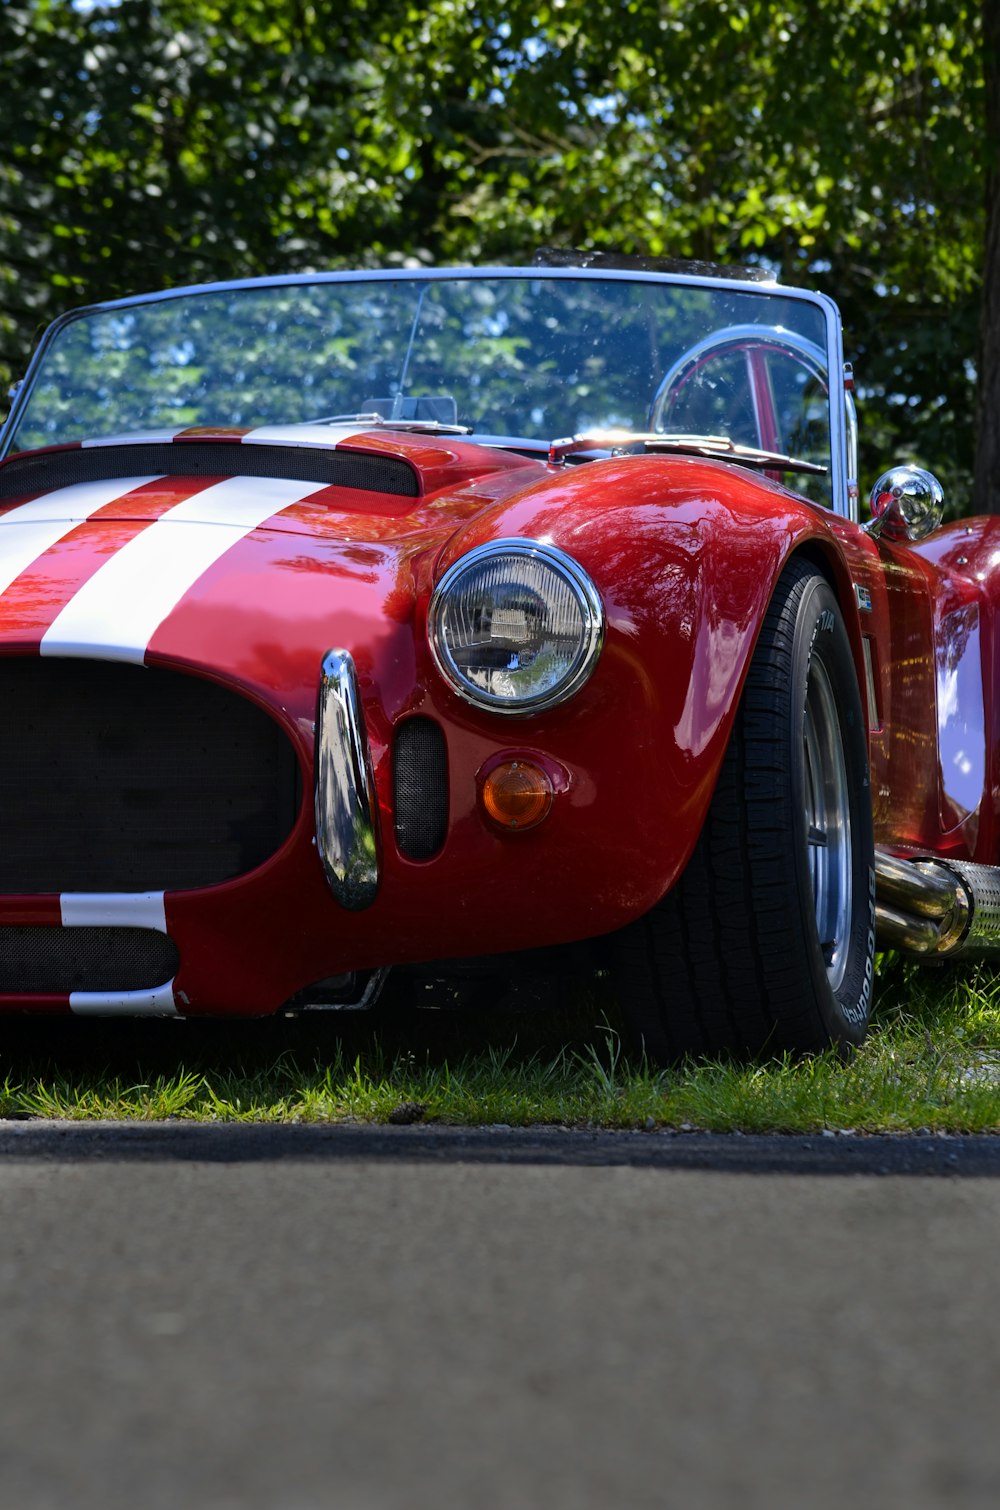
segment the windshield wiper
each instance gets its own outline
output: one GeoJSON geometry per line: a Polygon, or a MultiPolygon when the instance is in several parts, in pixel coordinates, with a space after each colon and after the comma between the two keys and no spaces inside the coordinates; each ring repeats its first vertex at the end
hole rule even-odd
{"type": "Polygon", "coordinates": [[[580,434],[551,442],[548,452],[548,461],[554,464],[577,452],[592,450],[610,450],[613,455],[656,453],[688,454],[714,459],[730,460],[761,469],[825,475],[829,470],[826,466],[803,459],[733,442],[730,437],[651,432],[635,432],[623,429],[595,429],[580,434]]]}
{"type": "Polygon", "coordinates": [[[346,423],[364,424],[366,427],[408,431],[418,433],[468,435],[473,433],[472,427],[429,419],[391,419],[377,412],[357,413],[324,416],[309,423],[328,425],[346,423]]]}

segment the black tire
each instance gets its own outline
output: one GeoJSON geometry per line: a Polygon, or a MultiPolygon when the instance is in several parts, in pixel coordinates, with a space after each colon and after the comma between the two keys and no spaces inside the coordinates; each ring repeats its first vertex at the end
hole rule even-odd
{"type": "Polygon", "coordinates": [[[690,1055],[757,1057],[818,1051],[833,1044],[845,1053],[864,1039],[871,1008],[874,947],[873,838],[865,727],[849,640],[835,596],[824,578],[807,561],[792,560],[780,577],[762,627],[710,810],[696,849],[679,883],[646,916],[614,937],[617,986],[625,1017],[650,1058],[667,1063],[690,1055]]]}

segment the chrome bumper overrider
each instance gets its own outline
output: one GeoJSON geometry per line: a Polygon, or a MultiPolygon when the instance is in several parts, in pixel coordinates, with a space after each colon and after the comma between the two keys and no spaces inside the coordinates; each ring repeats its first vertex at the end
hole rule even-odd
{"type": "Polygon", "coordinates": [[[372,903],[378,890],[380,872],[374,777],[353,659],[345,650],[330,650],[323,660],[316,731],[316,764],[315,815],[317,848],[329,886],[339,903],[350,910],[361,910],[372,903]]]}

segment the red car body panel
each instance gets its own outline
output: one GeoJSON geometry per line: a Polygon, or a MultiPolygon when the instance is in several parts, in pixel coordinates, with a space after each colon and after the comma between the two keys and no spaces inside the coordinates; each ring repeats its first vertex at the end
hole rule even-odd
{"type": "MultiPolygon", "coordinates": [[[[379,965],[536,947],[598,935],[641,915],[678,879],[704,821],[757,633],[783,563],[794,550],[808,550],[836,582],[864,670],[850,580],[870,582],[879,665],[888,677],[887,611],[874,545],[860,530],[766,479],[715,461],[637,455],[560,468],[461,443],[370,435],[356,448],[405,458],[420,480],[420,497],[403,499],[339,487],[313,487],[234,541],[183,591],[149,638],[143,659],[229,684],[267,710],[295,745],[305,796],[292,834],[265,865],[223,885],[165,895],[165,923],[181,954],[174,995],[184,1013],[269,1012],[315,980],[379,965]],[[442,681],[429,656],[424,623],[433,583],[447,565],[477,544],[514,536],[552,542],[589,571],[603,599],[608,627],[602,657],[587,686],[568,704],[530,717],[499,720],[459,699],[442,681]],[[383,870],[377,898],[367,910],[348,913],[332,898],[315,851],[311,806],[318,669],[328,647],[346,648],[355,659],[378,792],[383,870]],[[388,753],[393,726],[413,712],[436,719],[446,734],[450,812],[446,843],[431,861],[407,861],[394,846],[388,753]],[[476,793],[482,767],[504,753],[537,757],[555,774],[556,796],[548,819],[531,833],[500,833],[484,818],[476,793]]],[[[195,504],[219,479],[172,476],[123,489],[34,560],[0,598],[0,654],[35,655],[55,619],[110,559],[186,500],[195,504]]],[[[0,897],[0,922],[58,922],[58,898],[0,897]]],[[[881,701],[908,724],[902,747],[910,751],[923,704],[883,684],[881,701]]],[[[0,528],[17,529],[17,498],[0,513],[0,528]]],[[[55,490],[49,513],[58,518],[68,492],[55,490]]],[[[52,1010],[53,998],[16,1003],[52,1010]]],[[[233,435],[233,475],[238,477],[238,438],[233,435]]]]}

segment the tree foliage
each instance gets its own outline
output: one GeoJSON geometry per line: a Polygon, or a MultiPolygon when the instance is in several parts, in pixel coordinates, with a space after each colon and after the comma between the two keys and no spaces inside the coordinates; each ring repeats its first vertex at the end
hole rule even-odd
{"type": "Polygon", "coordinates": [[[142,289],[258,272],[416,261],[524,260],[541,243],[767,263],[789,282],[822,286],[840,302],[861,387],[866,479],[886,461],[912,456],[936,468],[960,507],[970,498],[977,330],[982,294],[985,189],[991,167],[981,33],[998,1],[898,0],[516,0],[344,0],[335,7],[294,0],[134,0],[100,4],[0,0],[0,50],[8,80],[0,104],[0,276],[4,290],[0,366],[18,373],[40,325],[64,306],[142,289]]]}

